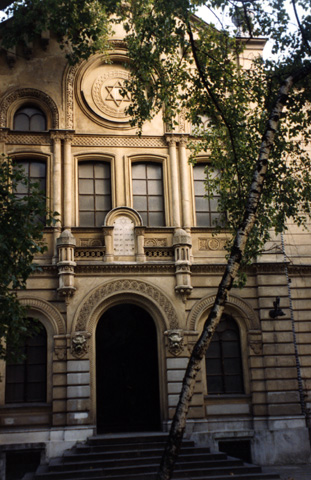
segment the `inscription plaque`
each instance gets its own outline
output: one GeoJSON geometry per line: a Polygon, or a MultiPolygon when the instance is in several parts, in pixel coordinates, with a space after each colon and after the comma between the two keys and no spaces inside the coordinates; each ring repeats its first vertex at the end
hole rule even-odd
{"type": "Polygon", "coordinates": [[[114,240],[114,254],[120,256],[135,255],[134,227],[134,222],[126,216],[120,216],[115,220],[114,225],[114,230],[113,234],[114,240]]]}

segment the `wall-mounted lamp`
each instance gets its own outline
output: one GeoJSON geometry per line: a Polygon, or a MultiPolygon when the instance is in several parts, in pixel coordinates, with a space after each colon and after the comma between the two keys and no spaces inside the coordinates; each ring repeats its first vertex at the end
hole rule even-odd
{"type": "Polygon", "coordinates": [[[274,309],[269,311],[269,314],[270,318],[274,318],[273,319],[281,316],[285,316],[285,314],[280,307],[280,297],[276,297],[276,299],[273,303],[274,309]]]}

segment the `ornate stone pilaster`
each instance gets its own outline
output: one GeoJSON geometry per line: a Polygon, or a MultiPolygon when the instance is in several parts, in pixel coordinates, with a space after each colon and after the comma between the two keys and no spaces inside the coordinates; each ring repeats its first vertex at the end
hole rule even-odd
{"type": "Polygon", "coordinates": [[[178,169],[177,154],[176,143],[176,139],[173,135],[171,136],[167,136],[166,139],[169,146],[170,166],[171,192],[172,190],[172,225],[175,227],[180,227],[181,223],[180,222],[180,213],[179,190],[179,180],[178,169]]]}
{"type": "Polygon", "coordinates": [[[113,233],[114,227],[112,226],[105,226],[101,228],[103,229],[103,230],[105,249],[105,254],[104,261],[107,262],[113,262],[114,258],[113,239],[113,233]]]}
{"type": "Polygon", "coordinates": [[[71,145],[73,138],[72,132],[68,132],[64,136],[64,219],[63,223],[65,228],[71,228],[72,224],[72,175],[72,160],[71,145]]]}
{"type": "Polygon", "coordinates": [[[191,262],[191,251],[192,243],[191,236],[185,230],[181,229],[176,229],[173,238],[173,244],[175,255],[175,270],[176,282],[175,291],[181,295],[184,302],[188,296],[189,296],[192,290],[191,281],[191,272],[190,268],[191,262]]]}
{"type": "Polygon", "coordinates": [[[74,252],[76,244],[76,240],[72,234],[69,230],[64,230],[60,236],[57,240],[58,254],[59,260],[57,264],[58,269],[59,273],[59,285],[58,292],[62,295],[67,297],[73,295],[76,289],[74,286],[74,269],[76,265],[74,261],[74,252]]]}
{"type": "Polygon", "coordinates": [[[7,142],[9,129],[7,128],[0,128],[0,154],[5,154],[6,152],[6,144],[7,142]]]}
{"type": "Polygon", "coordinates": [[[135,228],[136,242],[137,247],[136,260],[138,262],[145,262],[146,258],[144,250],[144,239],[145,227],[136,226],[135,228]]]}
{"type": "Polygon", "coordinates": [[[186,137],[182,136],[179,142],[179,149],[180,169],[181,191],[181,198],[182,218],[182,222],[183,228],[190,228],[192,224],[192,219],[191,215],[192,209],[192,201],[189,182],[190,174],[189,175],[190,168],[188,164],[187,152],[186,151],[187,141],[186,137]]]}

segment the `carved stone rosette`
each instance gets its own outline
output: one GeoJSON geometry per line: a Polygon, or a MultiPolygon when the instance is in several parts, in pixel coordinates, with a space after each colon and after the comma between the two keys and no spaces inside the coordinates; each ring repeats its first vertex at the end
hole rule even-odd
{"type": "Polygon", "coordinates": [[[88,339],[90,336],[90,334],[86,332],[75,332],[72,337],[71,340],[71,355],[77,358],[80,358],[84,356],[88,351],[88,339]]]}
{"type": "Polygon", "coordinates": [[[168,341],[168,350],[172,355],[176,356],[180,355],[183,350],[184,346],[183,339],[183,331],[179,329],[175,329],[173,330],[169,330],[165,332],[165,335],[167,335],[168,341]]]}

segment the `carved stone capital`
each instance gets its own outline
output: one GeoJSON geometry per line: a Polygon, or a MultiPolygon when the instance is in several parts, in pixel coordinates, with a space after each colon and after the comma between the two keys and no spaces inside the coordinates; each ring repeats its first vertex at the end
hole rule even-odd
{"type": "Polygon", "coordinates": [[[9,129],[5,128],[1,128],[3,129],[0,129],[0,142],[6,143],[8,138],[8,133],[9,129]]]}

